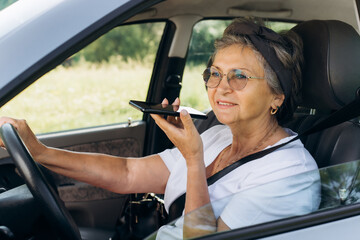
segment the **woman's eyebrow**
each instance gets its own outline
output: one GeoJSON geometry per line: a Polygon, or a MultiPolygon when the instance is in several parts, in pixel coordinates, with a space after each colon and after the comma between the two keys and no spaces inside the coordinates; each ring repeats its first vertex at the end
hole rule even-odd
{"type": "MultiPolygon", "coordinates": [[[[242,67],[237,67],[235,68],[231,68],[231,70],[238,69],[244,71],[244,70],[250,72],[248,73],[252,73],[254,72],[250,70],[250,69],[242,67]]],[[[214,67],[219,70],[221,71],[223,70],[219,67],[215,65],[212,65],[212,67],[214,67]]]]}
{"type": "Polygon", "coordinates": [[[239,69],[244,71],[244,70],[249,72],[250,73],[254,73],[251,69],[243,68],[237,68],[239,69]]]}
{"type": "Polygon", "coordinates": [[[213,67],[219,70],[221,70],[221,68],[215,65],[211,65],[211,67],[213,67]]]}

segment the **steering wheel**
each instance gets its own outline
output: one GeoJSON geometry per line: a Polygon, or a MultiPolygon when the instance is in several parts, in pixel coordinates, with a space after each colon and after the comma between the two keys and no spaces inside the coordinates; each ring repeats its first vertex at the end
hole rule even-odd
{"type": "Polygon", "coordinates": [[[5,146],[13,160],[17,168],[24,179],[30,191],[36,200],[39,202],[47,219],[55,228],[60,236],[64,239],[77,240],[81,240],[81,238],[79,230],[73,219],[62,201],[49,184],[41,171],[37,165],[14,127],[11,124],[7,123],[1,127],[0,134],[5,146]]]}

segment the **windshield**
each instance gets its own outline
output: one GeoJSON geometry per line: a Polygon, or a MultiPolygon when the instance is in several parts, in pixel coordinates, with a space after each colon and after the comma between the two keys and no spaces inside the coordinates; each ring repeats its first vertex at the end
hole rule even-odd
{"type": "Polygon", "coordinates": [[[231,230],[291,217],[303,215],[356,203],[360,203],[360,178],[359,174],[360,166],[360,161],[355,161],[308,172],[296,175],[242,191],[222,199],[200,208],[162,227],[155,233],[146,239],[183,239],[183,234],[192,237],[198,237],[218,232],[231,230]]]}

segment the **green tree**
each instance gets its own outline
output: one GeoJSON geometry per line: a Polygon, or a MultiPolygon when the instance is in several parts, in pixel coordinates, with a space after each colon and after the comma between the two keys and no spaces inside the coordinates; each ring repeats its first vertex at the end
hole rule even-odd
{"type": "Polygon", "coordinates": [[[188,55],[188,62],[192,65],[198,65],[208,61],[209,57],[210,57],[214,50],[214,40],[220,38],[223,32],[226,27],[231,21],[206,20],[208,21],[203,21],[199,23],[194,27],[193,32],[192,38],[190,43],[188,55]]]}
{"type": "Polygon", "coordinates": [[[149,55],[153,55],[157,48],[160,37],[162,33],[164,24],[162,23],[146,23],[144,24],[138,24],[121,26],[114,29],[97,40],[80,52],[80,56],[84,57],[86,61],[95,62],[109,61],[112,56],[119,56],[126,62],[130,59],[137,61],[144,61],[149,55]]]}

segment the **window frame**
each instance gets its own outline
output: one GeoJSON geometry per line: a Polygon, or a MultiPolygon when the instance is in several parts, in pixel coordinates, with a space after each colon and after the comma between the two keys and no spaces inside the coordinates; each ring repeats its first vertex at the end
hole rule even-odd
{"type": "Polygon", "coordinates": [[[204,236],[196,239],[205,239],[209,240],[222,238],[221,239],[237,238],[246,239],[255,239],[267,237],[284,233],[303,229],[316,226],[323,224],[340,220],[360,215],[360,203],[335,208],[322,210],[306,215],[288,218],[256,225],[229,231],[221,232],[211,235],[204,236]]]}

